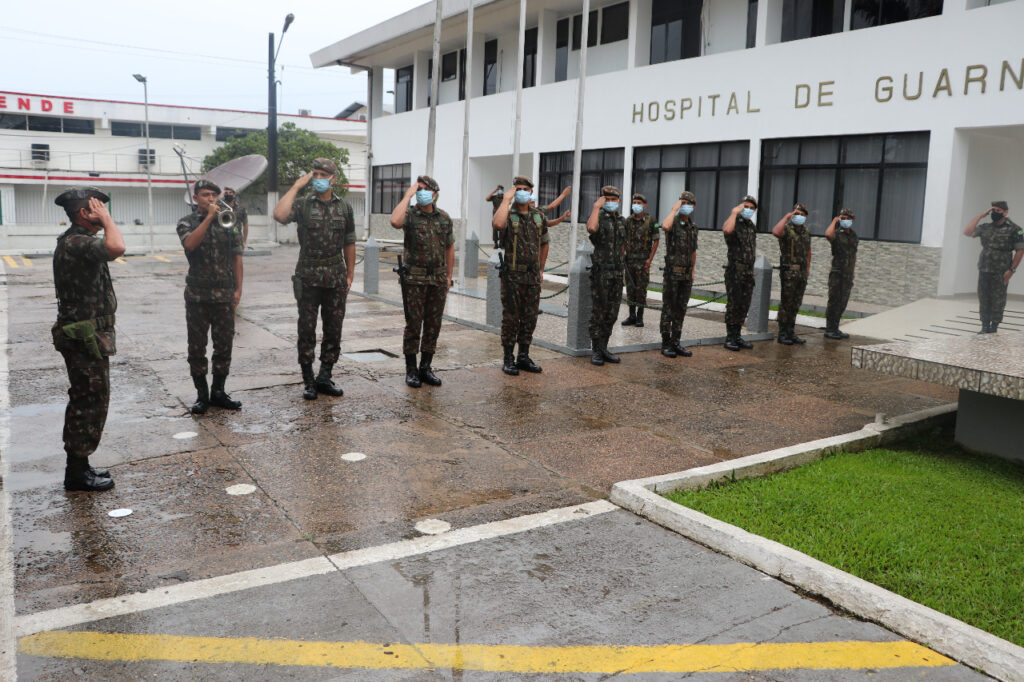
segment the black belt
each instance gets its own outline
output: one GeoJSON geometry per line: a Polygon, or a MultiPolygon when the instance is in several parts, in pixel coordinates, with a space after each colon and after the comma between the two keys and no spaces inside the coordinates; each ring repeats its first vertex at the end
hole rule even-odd
{"type": "Polygon", "coordinates": [[[436,274],[440,274],[442,271],[442,267],[428,267],[408,266],[408,274],[414,276],[432,276],[436,274]]]}
{"type": "Polygon", "coordinates": [[[206,279],[188,275],[186,281],[187,286],[198,288],[235,288],[235,283],[233,279],[216,280],[206,279]]]}
{"type": "Polygon", "coordinates": [[[322,259],[304,258],[299,258],[300,265],[316,267],[334,265],[341,263],[343,259],[343,254],[337,254],[337,255],[322,259]]]}
{"type": "Polygon", "coordinates": [[[509,270],[512,272],[522,273],[529,272],[536,272],[536,265],[532,264],[523,264],[521,265],[509,265],[509,270]]]}

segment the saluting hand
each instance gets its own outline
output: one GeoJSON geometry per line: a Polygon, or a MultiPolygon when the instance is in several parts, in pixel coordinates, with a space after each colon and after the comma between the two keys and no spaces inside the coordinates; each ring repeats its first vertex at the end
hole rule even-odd
{"type": "Polygon", "coordinates": [[[89,199],[88,204],[89,219],[102,221],[110,217],[110,215],[105,204],[94,197],[89,199]]]}
{"type": "Polygon", "coordinates": [[[745,207],[743,203],[741,201],[741,203],[737,205],[731,210],[731,214],[734,215],[738,215],[745,207]]]}
{"type": "Polygon", "coordinates": [[[594,203],[594,208],[601,208],[605,204],[607,200],[605,196],[600,196],[594,203]]]}

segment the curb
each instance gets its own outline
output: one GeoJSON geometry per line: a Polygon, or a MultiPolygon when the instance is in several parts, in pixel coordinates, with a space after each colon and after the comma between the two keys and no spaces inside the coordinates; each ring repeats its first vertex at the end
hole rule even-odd
{"type": "Polygon", "coordinates": [[[880,446],[955,417],[956,403],[908,414],[884,424],[870,423],[859,431],[774,450],[724,462],[670,474],[615,483],[610,494],[612,502],[718,552],[823,599],[859,617],[879,624],[902,636],[918,642],[942,654],[1006,682],[1024,682],[1024,648],[870,583],[790,548],[665,499],[660,494],[706,486],[710,482],[762,476],[793,469],[829,454],[858,451],[880,446]]]}

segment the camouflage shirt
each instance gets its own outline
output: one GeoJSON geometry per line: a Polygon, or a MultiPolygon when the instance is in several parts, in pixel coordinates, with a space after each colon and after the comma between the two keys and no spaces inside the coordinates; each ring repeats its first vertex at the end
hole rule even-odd
{"type": "Polygon", "coordinates": [[[698,226],[687,217],[679,215],[673,222],[672,229],[666,232],[666,245],[665,264],[666,274],[688,274],[692,269],[692,256],[698,248],[698,226]]]}
{"type": "Polygon", "coordinates": [[[411,206],[407,210],[403,225],[404,235],[404,265],[409,268],[407,281],[414,284],[423,284],[447,287],[447,270],[446,257],[447,247],[454,244],[453,222],[447,213],[435,206],[433,212],[425,212],[418,206],[411,206]]]}
{"type": "Polygon", "coordinates": [[[619,215],[600,209],[597,230],[589,237],[595,249],[591,259],[595,269],[604,272],[621,272],[624,265],[624,250],[626,242],[626,219],[619,215]]]}
{"type": "Polygon", "coordinates": [[[106,249],[104,239],[94,235],[81,226],[73,225],[58,238],[53,257],[53,270],[55,290],[58,303],[57,327],[75,322],[106,317],[97,326],[96,336],[103,356],[116,354],[116,341],[113,317],[116,311],[117,303],[107,263],[111,259],[106,249]]]}
{"type": "Polygon", "coordinates": [[[492,215],[494,215],[500,207],[502,202],[505,198],[504,194],[500,195],[494,194],[490,200],[492,204],[492,215]]]}
{"type": "Polygon", "coordinates": [[[345,286],[347,277],[347,267],[344,257],[344,247],[357,242],[352,207],[343,199],[333,194],[330,200],[325,202],[316,195],[312,194],[294,202],[288,221],[297,223],[297,234],[300,245],[300,252],[295,271],[305,285],[332,288],[345,286]]]}
{"type": "Polygon", "coordinates": [[[794,270],[802,272],[806,272],[808,265],[808,254],[811,243],[811,234],[804,226],[796,226],[791,222],[787,222],[782,235],[779,239],[780,257],[780,264],[783,270],[794,270]]]}
{"type": "Polygon", "coordinates": [[[735,230],[730,234],[724,234],[728,253],[728,262],[730,266],[737,266],[741,269],[752,270],[756,254],[756,229],[754,223],[747,219],[737,216],[735,220],[735,230]]]}
{"type": "Polygon", "coordinates": [[[247,209],[236,200],[235,206],[233,208],[236,218],[236,224],[241,227],[248,223],[247,209]]]}
{"type": "Polygon", "coordinates": [[[660,239],[660,225],[647,214],[641,214],[641,217],[630,216],[626,221],[626,259],[630,262],[644,262],[651,256],[652,248],[660,239]]]}
{"type": "Polygon", "coordinates": [[[510,275],[523,279],[528,278],[522,273],[527,273],[534,278],[539,280],[542,274],[539,267],[541,245],[549,243],[547,220],[539,209],[530,206],[528,214],[520,214],[514,207],[510,210],[506,224],[501,235],[501,246],[504,250],[506,262],[510,275]]]}
{"type": "Polygon", "coordinates": [[[852,274],[854,268],[858,246],[858,235],[851,229],[837,228],[831,241],[832,263],[832,269],[848,274],[852,274]]]}
{"type": "Polygon", "coordinates": [[[981,239],[982,249],[978,264],[979,272],[1003,273],[1012,266],[1013,252],[1020,249],[1024,249],[1024,231],[1016,224],[1007,218],[999,225],[990,222],[978,226],[974,235],[981,239]]]}
{"type": "MultiPolygon", "coordinates": [[[[225,303],[232,302],[236,287],[234,262],[235,257],[242,254],[242,233],[238,222],[230,229],[221,228],[214,217],[198,247],[191,251],[185,250],[189,268],[186,280],[185,299],[190,302],[225,303]]],[[[179,220],[176,230],[182,243],[202,222],[205,216],[197,210],[179,220]]]]}

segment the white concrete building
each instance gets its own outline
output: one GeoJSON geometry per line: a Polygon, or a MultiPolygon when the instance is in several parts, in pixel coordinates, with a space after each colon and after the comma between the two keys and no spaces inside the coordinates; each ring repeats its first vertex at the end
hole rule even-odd
{"type": "MultiPolygon", "coordinates": [[[[1011,217],[1024,224],[1024,50],[1018,37],[1024,28],[1024,1],[971,0],[596,0],[590,4],[581,215],[586,216],[600,186],[606,182],[645,193],[661,218],[684,187],[698,193],[697,221],[703,229],[697,280],[720,280],[724,248],[718,231],[728,211],[747,191],[760,197],[759,228],[766,232],[798,200],[810,206],[812,232],[820,236],[840,207],[854,208],[862,246],[854,298],[896,304],[930,295],[974,291],[979,244],[960,236],[964,225],[997,198],[1009,201],[1011,217]]],[[[461,201],[464,73],[472,72],[468,226],[487,242],[491,207],[483,198],[498,182],[508,187],[511,179],[520,0],[476,0],[472,63],[465,64],[467,0],[444,1],[435,174],[442,188],[441,206],[458,216],[461,201]]],[[[312,53],[314,66],[360,64],[372,69],[372,213],[387,214],[408,183],[425,168],[434,4],[429,3],[312,53]],[[379,118],[384,90],[395,89],[395,115],[379,118]],[[382,83],[383,69],[395,69],[395,82],[382,83]]],[[[520,169],[536,180],[544,204],[571,178],[577,104],[582,0],[531,0],[527,3],[520,169]]],[[[826,241],[817,239],[809,293],[824,293],[830,256],[826,241]]],[[[759,236],[759,250],[777,263],[775,239],[759,236]]],[[[1024,294],[1024,277],[1011,282],[1011,293],[1024,294]]]]}
{"type": "MultiPolygon", "coordinates": [[[[130,250],[141,250],[149,246],[146,161],[152,176],[155,243],[159,247],[180,247],[174,229],[178,219],[190,210],[184,200],[184,180],[181,163],[172,146],[183,145],[190,179],[200,171],[203,158],[232,136],[267,127],[267,113],[149,104],[150,150],[147,160],[145,140],[145,108],[143,103],[54,96],[0,91],[0,250],[52,250],[58,226],[68,219],[52,200],[69,185],[95,185],[110,194],[112,215],[125,231],[130,250]]],[[[366,180],[365,165],[365,121],[278,114],[279,126],[289,121],[349,151],[349,166],[343,169],[348,179],[349,199],[358,215],[363,215],[366,180]]],[[[267,219],[266,197],[242,195],[250,217],[250,242],[273,239],[276,227],[267,219]]],[[[295,230],[277,225],[278,236],[285,240],[295,230]]]]}

